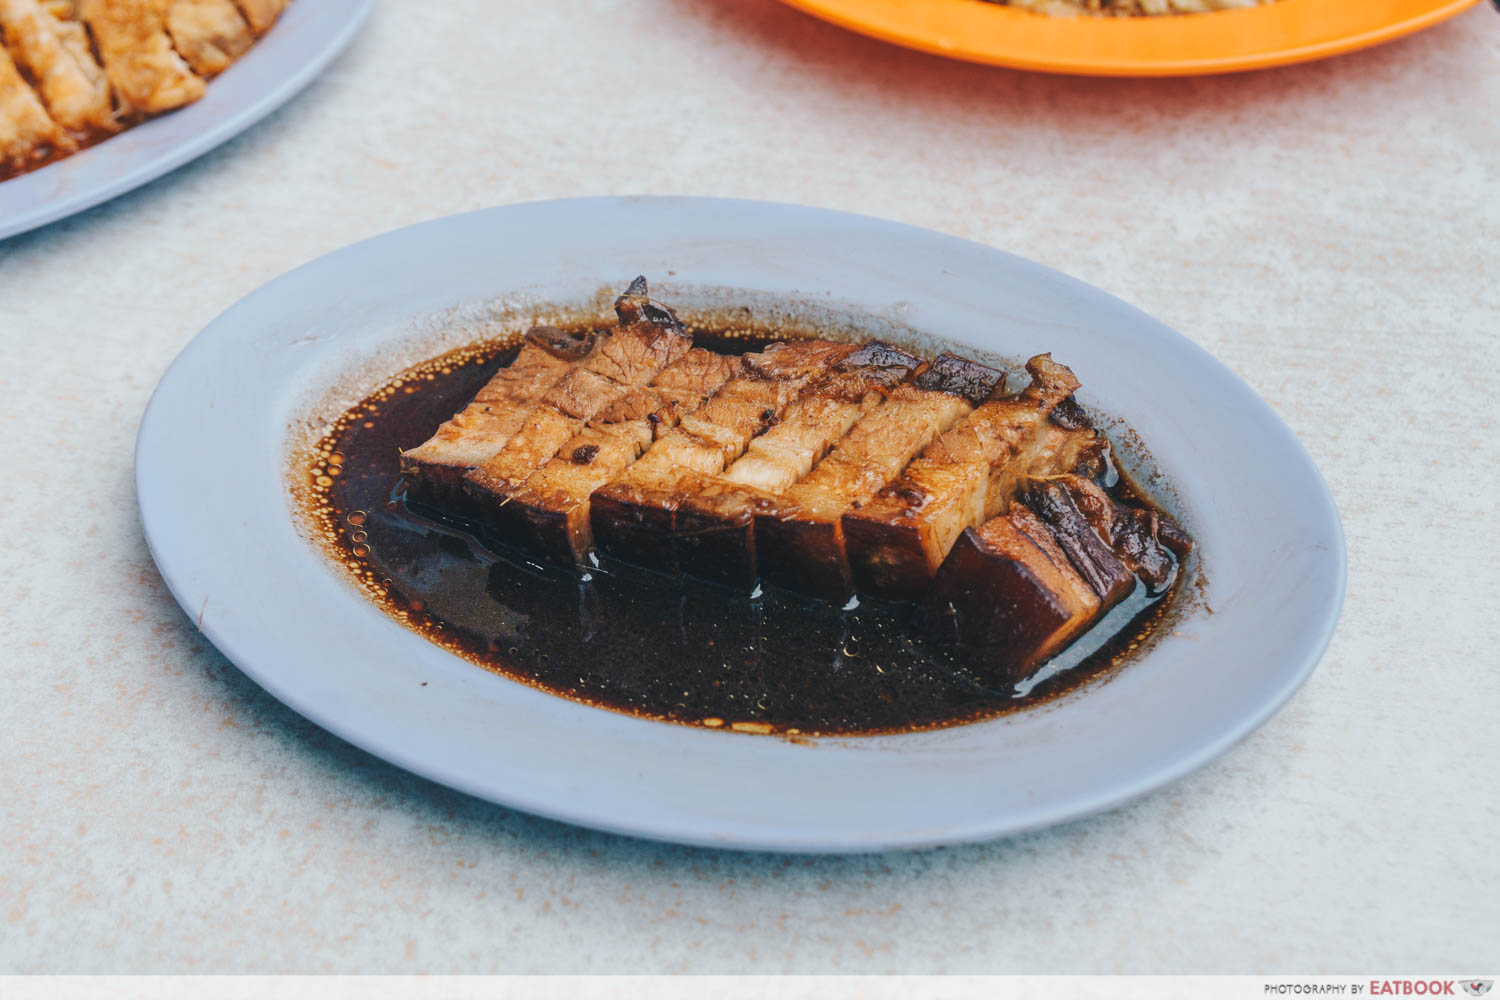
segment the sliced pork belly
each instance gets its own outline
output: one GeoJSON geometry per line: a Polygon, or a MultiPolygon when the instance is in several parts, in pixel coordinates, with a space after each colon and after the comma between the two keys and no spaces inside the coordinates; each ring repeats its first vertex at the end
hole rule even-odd
{"type": "Polygon", "coordinates": [[[676,509],[684,497],[680,485],[684,477],[692,473],[718,474],[744,452],[751,440],[775,424],[804,387],[856,350],[856,345],[816,340],[801,340],[771,345],[762,352],[744,355],[734,375],[696,411],[683,417],[679,426],[659,439],[626,473],[594,493],[591,503],[591,519],[596,546],[608,555],[653,568],[675,572],[677,565],[673,536],[676,509]]]}
{"type": "Polygon", "coordinates": [[[864,504],[905,469],[910,461],[940,435],[1003,387],[1004,373],[947,353],[924,368],[912,381],[897,387],[882,404],[864,416],[814,469],[773,501],[757,505],[754,533],[759,571],[768,582],[842,603],[854,592],[841,525],[843,514],[864,504]]]}
{"type": "Polygon", "coordinates": [[[73,144],[69,137],[51,118],[36,95],[23,78],[4,48],[0,48],[0,175],[10,170],[21,168],[53,152],[69,149],[73,144]]]}
{"type": "Polygon", "coordinates": [[[876,407],[918,368],[919,358],[877,340],[860,347],[808,385],[773,426],[749,442],[745,452],[720,475],[690,473],[679,482],[680,499],[674,523],[679,570],[707,579],[748,587],[757,579],[754,531],[756,508],[769,503],[804,476],[863,415],[876,407]]]}
{"type": "Polygon", "coordinates": [[[1021,500],[1046,524],[1057,544],[1074,568],[1100,598],[1112,606],[1131,592],[1135,585],[1135,576],[1079,505],[1077,496],[1069,484],[1055,478],[1029,481],[1021,494],[1021,500]]]}
{"type": "Polygon", "coordinates": [[[65,130],[78,135],[112,129],[116,124],[107,76],[92,56],[90,41],[82,24],[60,19],[35,0],[0,0],[0,24],[5,44],[18,67],[30,75],[52,119],[65,130]]]}
{"type": "Polygon", "coordinates": [[[1066,474],[1021,481],[1018,498],[1006,513],[964,532],[935,576],[932,588],[919,610],[919,621],[940,644],[953,648],[963,664],[987,682],[1001,687],[1021,681],[1077,638],[1135,590],[1138,579],[1153,596],[1168,589],[1177,568],[1168,551],[1185,556],[1193,542],[1168,516],[1122,503],[1086,476],[1066,474]]]}
{"type": "MultiPolygon", "coordinates": [[[[1184,558],[1193,546],[1192,539],[1168,516],[1158,511],[1123,503],[1111,496],[1092,479],[1077,475],[1064,475],[1029,486],[1027,493],[1034,496],[1040,510],[1047,504],[1061,504],[1077,510],[1082,519],[1130,572],[1142,581],[1153,596],[1165,593],[1174,578],[1177,564],[1173,557],[1184,558]],[[1047,490],[1062,490],[1064,495],[1049,495],[1047,490]]],[[[1071,509],[1063,516],[1072,520],[1071,509]]]]}
{"type": "Polygon", "coordinates": [[[514,494],[510,505],[523,527],[524,543],[534,551],[554,561],[582,561],[594,544],[589,515],[591,494],[620,474],[646,450],[721,387],[740,367],[740,360],[696,347],[660,373],[648,388],[632,390],[594,418],[514,494]]]}
{"type": "Polygon", "coordinates": [[[456,495],[464,475],[495,455],[521,428],[537,403],[563,376],[592,353],[597,339],[591,335],[579,339],[553,327],[536,327],[528,333],[517,356],[508,367],[501,369],[463,410],[441,426],[428,441],[402,454],[402,471],[418,494],[431,498],[456,495]]]}
{"type": "Polygon", "coordinates": [[[205,83],[174,50],[166,29],[169,0],[83,0],[80,11],[93,36],[106,72],[121,105],[128,111],[147,114],[163,112],[198,100],[205,92],[205,83]]]}
{"type": "Polygon", "coordinates": [[[862,507],[843,515],[843,530],[854,583],[859,592],[888,599],[913,600],[923,596],[936,571],[964,529],[977,526],[1005,510],[1019,474],[1043,475],[1070,470],[1065,463],[1076,449],[1065,447],[1065,435],[1078,434],[1092,441],[1093,430],[1070,431],[1049,419],[1054,409],[1079,387],[1071,370],[1052,361],[1049,355],[1039,355],[1026,363],[1032,382],[1016,396],[990,399],[931,444],[898,478],[862,507]],[[1037,461],[1045,453],[1046,465],[1037,461]]]}
{"type": "Polygon", "coordinates": [[[552,386],[526,417],[522,426],[498,452],[465,475],[464,490],[482,506],[492,529],[501,530],[514,513],[502,510],[535,472],[550,460],[593,419],[632,391],[650,384],[664,369],[688,353],[693,340],[670,311],[647,300],[644,278],[639,278],[615,304],[622,324],[602,336],[591,355],[552,386]]]}
{"type": "Polygon", "coordinates": [[[963,664],[987,684],[1003,688],[1023,680],[1097,621],[1124,593],[1102,598],[1075,569],[1041,518],[1018,502],[1005,514],[964,531],[936,575],[920,616],[926,629],[939,644],[951,648],[963,664]]]}
{"type": "Polygon", "coordinates": [[[270,30],[288,5],[289,0],[235,0],[253,32],[258,36],[263,35],[270,30]]]}
{"type": "Polygon", "coordinates": [[[194,72],[206,77],[217,75],[239,58],[255,41],[249,26],[231,0],[171,0],[166,22],[167,29],[178,52],[182,55],[194,72]]]}

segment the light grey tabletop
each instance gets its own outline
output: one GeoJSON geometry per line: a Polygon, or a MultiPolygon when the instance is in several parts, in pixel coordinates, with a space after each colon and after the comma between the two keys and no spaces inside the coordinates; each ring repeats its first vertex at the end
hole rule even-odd
{"type": "Polygon", "coordinates": [[[766,0],[601,0],[563,5],[385,0],[348,53],[294,103],[217,152],[107,206],[0,245],[0,411],[11,470],[0,488],[0,603],[4,696],[0,701],[0,971],[708,971],[1237,972],[1494,971],[1500,927],[1496,776],[1500,766],[1500,543],[1494,529],[1500,480],[1490,448],[1500,407],[1500,20],[1483,7],[1408,41],[1312,66],[1220,79],[1121,82],[1044,77],[945,62],[847,34],[766,0]],[[158,579],[138,531],[131,479],[134,430],[156,379],[192,335],[227,306],[281,272],[346,243],[432,216],[523,200],[598,193],[706,194],[782,200],[881,215],[985,242],[1077,275],[1153,313],[1218,355],[1275,405],[1322,466],[1345,517],[1351,576],[1343,622],[1321,667],[1284,712],[1216,764],[1127,808],[1040,833],[975,847],[870,857],[806,859],[683,849],[586,832],[489,806],[404,774],[325,734],[266,696],[204,642],[158,579]]]}

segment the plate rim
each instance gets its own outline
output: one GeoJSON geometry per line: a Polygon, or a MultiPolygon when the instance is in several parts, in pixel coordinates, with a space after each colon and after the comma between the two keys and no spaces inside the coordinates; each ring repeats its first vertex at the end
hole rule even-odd
{"type": "MultiPolygon", "coordinates": [[[[872,21],[861,0],[781,0],[784,4],[858,34],[917,51],[971,63],[1070,76],[1123,77],[1168,77],[1225,74],[1272,68],[1319,60],[1379,45],[1429,28],[1481,4],[1484,0],[1429,0],[1428,7],[1414,15],[1346,35],[1316,42],[1271,47],[1252,53],[1157,59],[1081,57],[1059,54],[1037,57],[1015,47],[988,44],[968,38],[955,44],[913,26],[890,26],[872,21]]],[[[1102,20],[1120,34],[1121,42],[1156,18],[1113,18],[1102,20]]],[[[1224,15],[1252,15],[1268,7],[1171,16],[1175,19],[1209,18],[1224,15]]],[[[1031,17],[1044,16],[996,5],[996,17],[1031,17]]],[[[980,0],[929,0],[933,5],[966,6],[980,0]]],[[[1302,0],[1277,0],[1281,3],[1306,2],[1302,0]]]]}
{"type": "MultiPolygon", "coordinates": [[[[198,623],[199,631],[242,672],[279,701],[322,728],[381,759],[420,776],[481,799],[543,817],[606,832],[692,846],[799,853],[860,853],[897,849],[915,849],[987,840],[1023,833],[1111,809],[1179,779],[1220,756],[1256,731],[1300,689],[1319,663],[1337,629],[1347,587],[1347,552],[1342,520],[1324,475],[1291,429],[1252,387],[1205,349],[1131,304],[1069,275],[1005,251],[926,228],[864,215],[808,206],[738,199],[667,196],[629,196],[555,199],[494,207],[417,223],[358,241],[311,260],[249,293],[200,331],[176,356],[151,395],[137,435],[134,474],[139,520],[149,551],[169,589],[190,620],[197,617],[195,598],[164,552],[148,497],[151,486],[147,474],[157,442],[163,392],[207,344],[205,335],[252,297],[272,294],[276,286],[339,255],[414,230],[508,210],[619,203],[726,203],[742,207],[764,206],[841,217],[976,248],[1107,302],[1148,320],[1175,347],[1220,370],[1253,405],[1268,415],[1281,445],[1289,447],[1317,487],[1332,531],[1328,539],[1332,573],[1329,600],[1315,639],[1307,643],[1281,685],[1252,710],[1191,753],[1179,755],[1169,764],[1087,800],[1062,802],[1019,823],[1002,815],[963,825],[834,841],[825,836],[784,829],[728,834],[691,831],[638,814],[629,820],[600,816],[585,803],[496,791],[469,772],[436,765],[408,754],[398,739],[364,730],[293,691],[219,629],[220,615],[198,623]]],[[[762,737],[711,733],[712,738],[766,740],[762,737]]],[[[351,591],[351,598],[373,608],[366,598],[351,591]]],[[[465,669],[481,673],[474,665],[454,657],[465,669]]],[[[585,708],[550,694],[539,696],[585,708]]],[[[611,716],[615,714],[587,707],[588,712],[611,716]]]]}
{"type": "MultiPolygon", "coordinates": [[[[142,156],[131,152],[114,152],[109,138],[60,160],[0,182],[0,193],[24,201],[30,189],[38,189],[30,208],[0,217],[0,242],[93,208],[158,179],[240,135],[291,100],[321,74],[348,47],[373,10],[375,0],[343,0],[349,14],[326,34],[313,58],[298,64],[271,87],[259,90],[233,106],[227,114],[184,139],[167,144],[158,154],[142,156]],[[87,185],[61,197],[47,197],[45,192],[58,170],[84,163],[99,167],[112,166],[112,175],[101,183],[87,185]]],[[[193,112],[192,104],[140,123],[136,128],[143,128],[193,112]]],[[[262,40],[234,65],[255,59],[262,40]]],[[[266,37],[275,38],[275,27],[266,37]]]]}

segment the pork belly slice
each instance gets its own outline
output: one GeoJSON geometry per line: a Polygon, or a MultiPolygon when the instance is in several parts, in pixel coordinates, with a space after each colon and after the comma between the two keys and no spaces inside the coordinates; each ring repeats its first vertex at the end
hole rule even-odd
{"type": "Polygon", "coordinates": [[[751,588],[757,578],[754,514],[803,477],[867,413],[877,406],[915,371],[920,362],[915,356],[877,340],[860,347],[809,384],[774,425],[750,441],[745,452],[720,475],[688,474],[679,484],[680,497],[674,527],[680,572],[723,583],[751,588]]]}
{"type": "Polygon", "coordinates": [[[1058,507],[1058,515],[1076,524],[1073,510],[1122,564],[1146,585],[1149,594],[1157,596],[1168,591],[1175,576],[1177,564],[1173,557],[1184,558],[1193,546],[1192,539],[1167,515],[1153,509],[1126,504],[1112,497],[1092,479],[1076,475],[1064,475],[1028,485],[1025,491],[1039,511],[1058,507]]]}
{"type": "Polygon", "coordinates": [[[30,75],[51,117],[58,125],[76,135],[114,129],[115,119],[108,81],[103,69],[94,60],[86,30],[79,22],[61,20],[35,0],[0,0],[0,25],[5,43],[17,66],[30,75]]]}
{"type": "Polygon", "coordinates": [[[70,138],[51,118],[36,95],[25,81],[4,48],[0,48],[0,175],[10,170],[21,168],[53,152],[72,148],[73,144],[70,138]]]}
{"type": "Polygon", "coordinates": [[[993,397],[939,437],[900,476],[859,509],[847,512],[842,519],[847,554],[856,591],[891,600],[915,600],[924,594],[942,562],[964,529],[977,526],[1005,510],[1019,474],[1043,475],[1070,470],[1066,463],[1079,448],[1067,447],[1067,435],[1076,434],[1092,442],[1095,436],[1091,429],[1073,431],[1049,419],[1055,408],[1079,387],[1071,370],[1052,361],[1049,355],[1038,355],[1026,363],[1032,382],[1015,396],[993,397]]]}
{"type": "Polygon", "coordinates": [[[1066,483],[1059,478],[1029,480],[1019,497],[1047,526],[1057,545],[1077,572],[1100,598],[1112,606],[1133,591],[1136,580],[1131,570],[1115,552],[1109,542],[1080,507],[1077,498],[1078,481],[1076,476],[1066,483]]]}
{"type": "Polygon", "coordinates": [[[673,532],[677,507],[683,497],[679,483],[689,474],[717,475],[744,452],[751,441],[776,423],[805,386],[856,350],[856,345],[816,340],[798,340],[770,345],[762,352],[744,355],[732,377],[697,410],[683,417],[678,427],[660,438],[627,472],[595,492],[591,502],[591,521],[596,547],[610,556],[662,571],[676,572],[678,567],[673,532]]]}
{"type": "Polygon", "coordinates": [[[426,442],[401,454],[402,471],[417,494],[430,499],[456,498],[464,475],[495,455],[522,427],[536,404],[562,377],[591,354],[597,341],[592,334],[579,337],[551,327],[536,327],[527,333],[519,352],[510,365],[498,371],[467,406],[439,428],[426,442]]]}
{"type": "Polygon", "coordinates": [[[1138,580],[1154,595],[1169,588],[1176,567],[1168,552],[1184,556],[1193,542],[1170,518],[1156,511],[1119,502],[1089,477],[1066,474],[1023,481],[1008,513],[965,531],[935,576],[932,589],[918,614],[925,628],[939,643],[954,649],[962,663],[988,683],[1000,686],[1018,684],[1067,646],[1134,591],[1138,580]]]}
{"type": "Polygon", "coordinates": [[[986,683],[1001,689],[1020,682],[1081,635],[1130,590],[1112,590],[1102,597],[1076,570],[1043,520],[1021,503],[1015,503],[1007,513],[964,531],[943,563],[920,610],[920,621],[938,644],[952,649],[961,663],[986,683]]]}
{"type": "Polygon", "coordinates": [[[615,304],[621,325],[601,337],[593,353],[550,388],[526,417],[522,426],[504,446],[464,477],[464,490],[483,508],[490,530],[502,538],[515,522],[515,512],[503,510],[526,482],[592,420],[634,389],[644,387],[691,349],[692,338],[668,309],[647,301],[645,278],[638,278],[615,304]]]}
{"type": "Polygon", "coordinates": [[[289,0],[235,0],[254,34],[258,36],[263,35],[270,30],[288,5],[289,0]]]}
{"type": "Polygon", "coordinates": [[[952,354],[943,354],[917,374],[912,381],[897,387],[882,404],[864,416],[813,471],[772,501],[757,504],[754,532],[759,573],[769,583],[843,603],[854,593],[842,528],[842,514],[863,505],[904,470],[910,461],[935,439],[1004,386],[1004,373],[952,354]]]}
{"type": "Polygon", "coordinates": [[[593,419],[513,495],[510,505],[522,526],[521,541],[533,551],[552,561],[581,561],[593,548],[590,514],[590,494],[626,470],[641,454],[711,396],[740,368],[740,360],[696,347],[666,369],[647,388],[630,391],[593,419]]]}
{"type": "Polygon", "coordinates": [[[168,0],[83,0],[80,11],[92,34],[107,74],[118,100],[125,110],[145,114],[164,112],[198,100],[205,92],[206,84],[174,50],[166,30],[168,0]]]}
{"type": "Polygon", "coordinates": [[[169,34],[178,52],[182,55],[194,72],[206,77],[217,75],[238,59],[255,41],[249,26],[231,0],[171,0],[166,22],[169,34]]]}

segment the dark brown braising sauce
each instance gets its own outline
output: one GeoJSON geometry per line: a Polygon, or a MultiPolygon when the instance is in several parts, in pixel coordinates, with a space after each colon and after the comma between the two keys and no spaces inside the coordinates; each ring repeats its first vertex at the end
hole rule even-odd
{"type": "MultiPolygon", "coordinates": [[[[467,402],[517,350],[514,340],[473,345],[409,369],[343,415],[315,448],[305,474],[311,489],[310,514],[322,538],[380,606],[414,631],[498,674],[591,705],[677,723],[794,735],[848,735],[924,729],[983,719],[1048,701],[1107,673],[1147,640],[1174,602],[1181,579],[1161,598],[1147,598],[1144,586],[1032,679],[1011,690],[990,689],[922,640],[910,623],[912,608],[866,600],[848,609],[773,588],[750,595],[611,562],[583,571],[543,566],[498,540],[480,538],[477,526],[407,500],[399,472],[398,453],[421,443],[467,402]]],[[[759,349],[772,340],[752,333],[695,331],[696,344],[729,354],[759,349]]],[[[1136,497],[1126,480],[1116,479],[1114,492],[1136,497]]]]}

